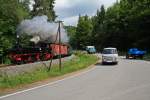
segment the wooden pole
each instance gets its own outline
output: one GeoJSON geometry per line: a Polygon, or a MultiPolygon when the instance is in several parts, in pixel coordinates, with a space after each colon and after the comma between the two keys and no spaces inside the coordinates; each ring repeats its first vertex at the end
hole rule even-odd
{"type": "Polygon", "coordinates": [[[58,31],[59,33],[59,69],[61,72],[62,67],[61,56],[61,25],[62,21],[58,21],[59,25],[58,31]]]}

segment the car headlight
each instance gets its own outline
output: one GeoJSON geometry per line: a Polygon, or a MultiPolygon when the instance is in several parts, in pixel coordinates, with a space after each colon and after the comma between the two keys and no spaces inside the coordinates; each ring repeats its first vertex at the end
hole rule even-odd
{"type": "Polygon", "coordinates": [[[117,58],[115,57],[112,59],[115,61],[117,61],[117,58]]]}
{"type": "Polygon", "coordinates": [[[103,56],[102,58],[103,60],[107,59],[107,57],[103,56]]]}
{"type": "Polygon", "coordinates": [[[103,56],[102,59],[104,61],[107,59],[103,56]]]}

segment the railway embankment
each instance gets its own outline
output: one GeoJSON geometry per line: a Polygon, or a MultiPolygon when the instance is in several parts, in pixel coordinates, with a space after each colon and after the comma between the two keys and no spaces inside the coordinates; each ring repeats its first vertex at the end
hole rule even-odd
{"type": "Polygon", "coordinates": [[[1,73],[0,78],[0,90],[3,90],[22,86],[30,84],[41,81],[47,79],[52,78],[56,78],[60,76],[62,76],[66,74],[81,70],[81,69],[88,68],[88,66],[89,66],[96,63],[99,59],[96,55],[91,55],[84,53],[80,52],[76,52],[75,55],[73,55],[69,57],[62,58],[62,68],[60,72],[59,66],[58,59],[54,60],[52,63],[51,69],[49,72],[47,67],[50,63],[50,61],[43,62],[39,62],[31,64],[19,65],[15,66],[11,66],[3,68],[0,69],[1,73]]]}
{"type": "MultiPolygon", "coordinates": [[[[22,74],[29,73],[33,72],[33,71],[38,69],[41,68],[45,67],[45,68],[49,67],[49,65],[51,62],[52,61],[41,61],[43,62],[38,62],[26,64],[18,65],[10,65],[3,67],[0,68],[0,76],[7,76],[5,75],[10,76],[14,76],[22,74]]],[[[64,62],[65,62],[70,60],[76,57],[74,56],[76,55],[72,55],[67,57],[61,58],[63,63],[64,62]]],[[[59,63],[59,59],[53,59],[52,62],[52,65],[51,63],[52,66],[59,63]]]]}

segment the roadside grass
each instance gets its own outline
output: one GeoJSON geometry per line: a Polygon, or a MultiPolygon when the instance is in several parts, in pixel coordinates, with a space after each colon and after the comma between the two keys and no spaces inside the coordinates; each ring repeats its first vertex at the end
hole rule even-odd
{"type": "Polygon", "coordinates": [[[150,61],[150,54],[148,54],[144,56],[144,60],[150,61]]]}
{"type": "Polygon", "coordinates": [[[62,65],[62,69],[60,72],[59,67],[58,65],[53,65],[50,71],[46,70],[48,69],[44,67],[39,69],[38,69],[35,71],[31,73],[25,73],[20,75],[14,76],[0,76],[0,89],[13,88],[24,85],[33,83],[39,81],[49,78],[51,78],[63,75],[69,73],[79,70],[83,69],[87,67],[92,64],[96,63],[98,60],[98,58],[96,56],[83,53],[79,51],[75,52],[76,57],[68,61],[63,63],[62,65]]]}

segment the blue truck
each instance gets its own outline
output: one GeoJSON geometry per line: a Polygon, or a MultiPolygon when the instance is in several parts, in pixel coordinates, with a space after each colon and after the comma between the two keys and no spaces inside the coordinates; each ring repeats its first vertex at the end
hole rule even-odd
{"type": "Polygon", "coordinates": [[[146,51],[139,50],[138,48],[130,48],[127,53],[126,56],[127,59],[133,58],[134,59],[139,58],[143,59],[143,58],[146,53],[146,51]]]}

